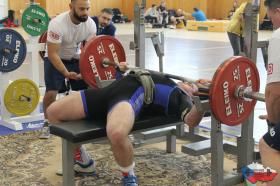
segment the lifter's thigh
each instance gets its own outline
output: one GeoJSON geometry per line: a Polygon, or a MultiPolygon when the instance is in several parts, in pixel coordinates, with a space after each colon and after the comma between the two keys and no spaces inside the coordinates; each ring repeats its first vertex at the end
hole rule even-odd
{"type": "Polygon", "coordinates": [[[81,95],[80,92],[75,92],[70,95],[64,97],[51,104],[47,109],[48,119],[51,122],[56,122],[65,121],[76,120],[80,119],[85,118],[86,114],[85,116],[84,108],[81,95]]]}
{"type": "Polygon", "coordinates": [[[108,137],[111,138],[111,137],[115,138],[124,137],[128,136],[128,135],[132,128],[134,123],[134,111],[130,103],[129,103],[125,101],[117,104],[116,104],[108,114],[107,119],[107,126],[106,128],[108,137]]]}

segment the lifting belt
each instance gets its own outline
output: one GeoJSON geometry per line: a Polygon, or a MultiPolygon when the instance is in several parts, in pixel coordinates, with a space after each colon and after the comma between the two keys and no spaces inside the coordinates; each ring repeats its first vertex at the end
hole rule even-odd
{"type": "Polygon", "coordinates": [[[155,86],[155,85],[152,79],[149,71],[142,69],[135,68],[137,69],[133,69],[128,73],[131,75],[135,76],[137,80],[141,83],[144,89],[144,103],[147,104],[151,104],[153,101],[153,97],[155,86]]]}

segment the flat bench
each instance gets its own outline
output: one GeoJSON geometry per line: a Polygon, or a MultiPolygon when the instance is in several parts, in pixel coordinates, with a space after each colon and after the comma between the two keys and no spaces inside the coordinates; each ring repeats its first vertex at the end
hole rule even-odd
{"type": "MultiPolygon", "coordinates": [[[[74,175],[74,171],[73,167],[74,163],[74,157],[73,153],[75,148],[79,145],[102,140],[106,139],[106,130],[104,121],[76,120],[78,121],[65,122],[58,124],[54,125],[50,124],[50,130],[51,134],[58,136],[62,138],[62,162],[63,182],[63,186],[75,186],[74,175]]],[[[133,129],[133,132],[139,132],[167,127],[181,125],[184,124],[176,118],[171,117],[159,116],[153,117],[145,117],[140,120],[135,122],[133,129]]],[[[169,133],[163,133],[167,135],[167,152],[171,153],[176,151],[176,129],[171,129],[169,133]]]]}

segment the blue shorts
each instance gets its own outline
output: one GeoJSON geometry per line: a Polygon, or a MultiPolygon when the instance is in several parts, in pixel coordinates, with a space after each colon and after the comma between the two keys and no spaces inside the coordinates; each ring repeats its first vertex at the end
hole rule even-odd
{"type": "Polygon", "coordinates": [[[99,120],[106,120],[108,112],[117,104],[124,101],[130,104],[134,111],[134,116],[138,118],[138,116],[141,117],[140,115],[153,115],[177,116],[179,120],[183,111],[187,108],[192,108],[192,103],[190,97],[188,96],[176,86],[176,83],[166,77],[162,75],[155,75],[151,74],[153,80],[155,84],[154,95],[153,103],[146,105],[144,103],[144,89],[142,85],[136,77],[128,75],[121,79],[115,81],[108,86],[102,89],[89,89],[81,91],[81,95],[83,103],[84,111],[87,117],[92,119],[99,120]]]}
{"type": "Polygon", "coordinates": [[[274,124],[274,127],[271,128],[263,137],[264,141],[268,144],[267,145],[274,149],[278,151],[280,151],[280,123],[274,124]]]}
{"type": "MultiPolygon", "coordinates": [[[[55,90],[53,91],[58,91],[65,88],[65,78],[52,64],[49,60],[48,58],[44,58],[44,75],[45,81],[46,91],[55,90]]],[[[79,66],[79,61],[75,59],[76,60],[62,60],[67,70],[70,71],[78,73],[80,73],[79,66]]],[[[72,90],[82,90],[87,89],[88,85],[82,80],[71,80],[70,78],[70,85],[72,90]]]]}

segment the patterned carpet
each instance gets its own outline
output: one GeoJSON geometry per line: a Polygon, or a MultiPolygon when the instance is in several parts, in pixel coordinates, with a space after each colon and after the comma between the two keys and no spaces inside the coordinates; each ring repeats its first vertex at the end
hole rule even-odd
{"type": "MultiPolygon", "coordinates": [[[[50,162],[45,159],[55,155],[55,151],[61,148],[55,141],[60,141],[55,136],[48,140],[38,140],[38,132],[30,132],[22,134],[12,135],[0,138],[0,160],[1,164],[0,169],[0,185],[11,186],[28,186],[32,185],[37,186],[61,185],[61,177],[56,176],[57,182],[54,182],[53,178],[45,175],[55,175],[55,171],[48,171],[46,167],[50,166],[50,163],[54,163],[57,168],[61,161],[55,162],[50,162]]],[[[167,154],[164,150],[152,147],[152,148],[141,147],[135,150],[136,172],[138,176],[140,185],[150,186],[154,185],[169,186],[184,185],[193,186],[198,186],[210,185],[210,155],[194,157],[181,153],[171,154],[167,154]]],[[[88,144],[87,148],[91,155],[95,158],[97,171],[95,176],[87,177],[76,177],[76,184],[80,186],[85,186],[120,185],[121,181],[121,177],[113,158],[109,145],[105,144],[88,144]]]]}

